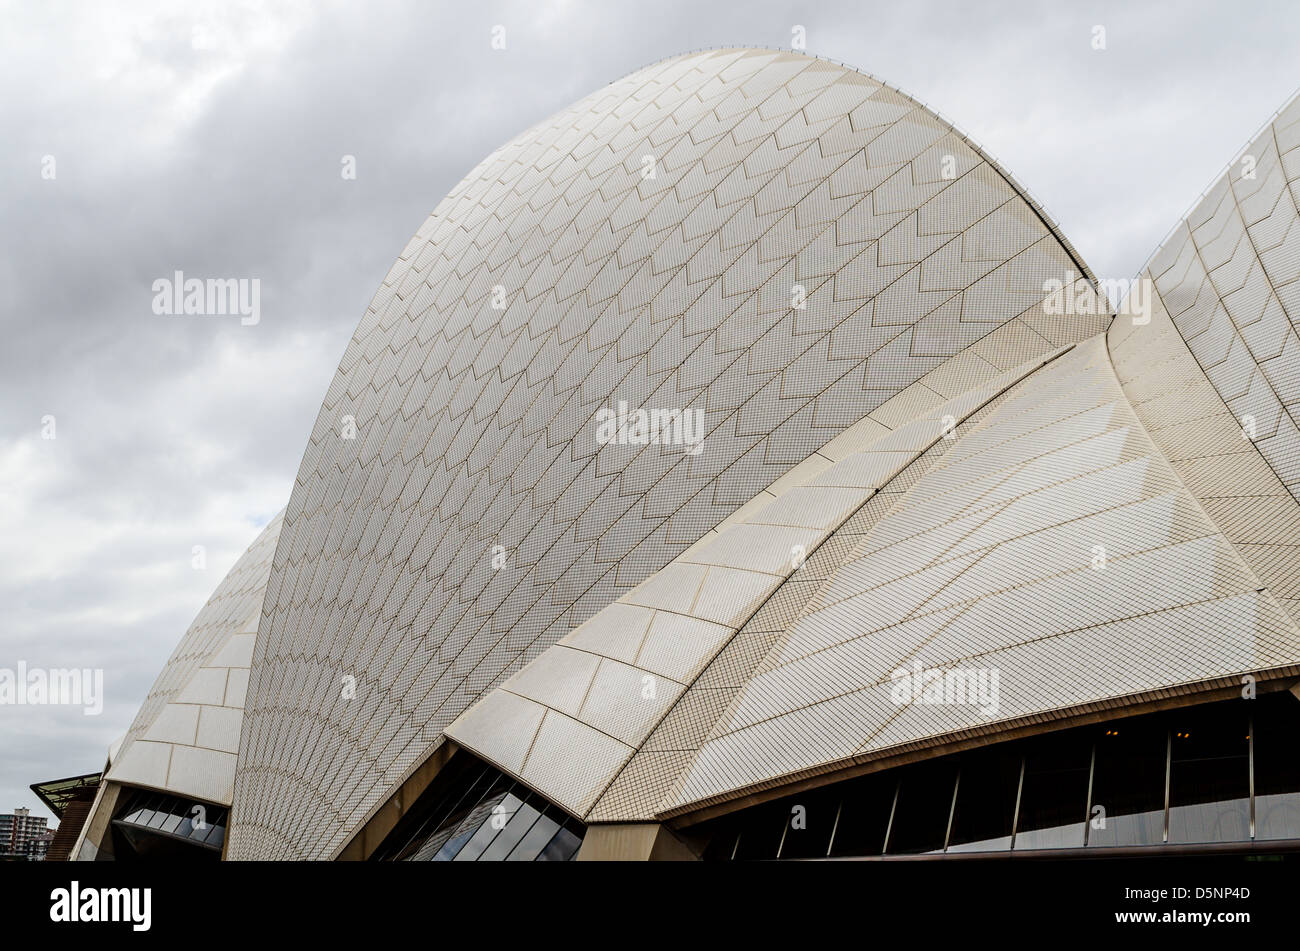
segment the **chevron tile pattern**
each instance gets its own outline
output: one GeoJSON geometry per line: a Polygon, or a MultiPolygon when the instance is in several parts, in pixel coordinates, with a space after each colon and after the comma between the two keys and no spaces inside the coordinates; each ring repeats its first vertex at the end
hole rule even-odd
{"type": "Polygon", "coordinates": [[[845,562],[860,541],[936,460],[956,444],[956,440],[1002,400],[1001,386],[1013,384],[1048,360],[1039,360],[998,380],[904,427],[923,434],[936,424],[943,438],[914,443],[904,459],[894,450],[873,446],[857,454],[853,469],[865,463],[878,485],[863,504],[811,553],[794,578],[787,581],[719,652],[638,749],[586,816],[589,822],[652,821],[675,780],[699,750],[710,731],[739,691],[748,683],[769,651],[798,618],[808,611],[825,582],[845,562]]]}
{"type": "MultiPolygon", "coordinates": [[[[1044,363],[1039,359],[1007,373],[835,461],[816,453],[827,464],[798,483],[776,487],[761,504],[727,521],[660,571],[565,637],[452,724],[445,732],[461,745],[498,764],[579,817],[586,817],[600,794],[635,754],[659,751],[648,739],[670,709],[688,714],[716,699],[695,688],[698,677],[725,646],[744,642],[756,632],[752,623],[760,608],[772,604],[775,592],[806,588],[828,538],[845,535],[841,527],[926,451],[951,445],[951,428],[1044,363]],[[526,711],[535,731],[499,729],[503,719],[526,711]],[[573,746],[585,751],[578,761],[604,767],[574,770],[573,746]],[[555,722],[563,722],[564,746],[554,746],[555,722]],[[689,687],[696,695],[690,702],[681,702],[689,687]],[[748,636],[737,643],[734,636],[743,629],[748,636]]],[[[631,775],[646,771],[639,763],[631,775]]],[[[672,772],[656,777],[670,781],[672,772]]]]}
{"type": "Polygon", "coordinates": [[[1293,497],[1300,499],[1300,215],[1300,101],[1297,97],[1246,149],[1242,159],[1219,180],[1151,260],[1146,276],[1153,279],[1161,302],[1203,373],[1238,422],[1250,421],[1253,445],[1293,497]]]}
{"type": "Polygon", "coordinates": [[[1157,297],[1149,324],[1136,325],[1124,317],[1117,317],[1107,335],[1117,373],[1139,419],[1189,491],[1216,525],[1290,614],[1300,623],[1300,505],[1262,453],[1258,441],[1247,438],[1243,424],[1220,398],[1157,297]]]}
{"type": "MultiPolygon", "coordinates": [[[[1227,538],[1189,487],[1203,484],[1175,447],[1192,445],[1181,418],[1212,419],[1218,399],[1165,314],[1158,311],[1135,344],[1118,317],[1111,335],[1123,356],[1147,368],[1126,393],[1103,334],[1027,366],[822,467],[806,483],[807,491],[851,484],[860,487],[807,542],[813,554],[797,571],[752,562],[788,552],[788,539],[748,539],[743,530],[776,522],[768,510],[818,511],[799,502],[800,485],[757,508],[646,582],[664,601],[633,617],[635,592],[596,616],[454,723],[448,734],[589,822],[651,822],[808,778],[962,737],[987,735],[1088,709],[1110,709],[1240,681],[1245,674],[1264,680],[1300,675],[1300,628],[1263,577],[1286,584],[1277,566],[1297,563],[1287,548],[1259,562],[1273,573],[1258,575],[1249,563],[1260,545],[1227,538]],[[737,598],[729,629],[704,644],[683,638],[673,654],[690,676],[649,709],[637,703],[638,676],[654,671],[638,657],[660,612],[691,611],[709,595],[709,575],[681,584],[672,573],[694,563],[777,571],[779,577],[758,605],[737,598]],[[995,671],[994,702],[930,703],[920,694],[898,695],[898,672],[995,671]],[[596,676],[608,664],[632,670],[620,703],[587,709],[596,676]],[[544,722],[565,720],[567,747],[532,765],[544,722]],[[633,732],[615,730],[604,709],[622,715],[642,710],[633,732]],[[531,711],[523,721],[502,715],[506,707],[531,711]],[[1172,459],[1166,458],[1156,438],[1170,439],[1172,459]],[[1143,418],[1165,423],[1149,434],[1143,418]],[[600,763],[578,776],[572,766],[600,763]]],[[[1249,441],[1235,454],[1258,458],[1249,441]]]]}
{"type": "MultiPolygon", "coordinates": [[[[796,53],[722,49],[669,59],[611,84],[496,150],[442,201],[404,250],[361,320],[324,400],[289,503],[259,626],[239,753],[228,852],[232,858],[329,858],[427,755],[457,716],[568,633],[665,566],[849,427],[864,421],[884,434],[1020,364],[1101,332],[1108,319],[1053,315],[1043,307],[1044,283],[1089,274],[1039,211],[987,157],[925,108],[863,73],[796,53]],[[694,446],[600,440],[598,420],[617,405],[698,414],[703,440],[694,446]]],[[[548,714],[536,733],[543,750],[568,748],[574,726],[548,714]]],[[[610,709],[611,743],[640,735],[645,723],[610,709]]],[[[533,712],[517,705],[501,714],[525,729],[533,712]]],[[[616,685],[597,672],[588,704],[616,685]]],[[[661,673],[690,674],[666,657],[661,673]]],[[[614,758],[592,755],[593,776],[614,758]]],[[[711,643],[704,627],[687,640],[711,643]]]]}
{"type": "Polygon", "coordinates": [[[1031,376],[934,463],[866,536],[772,648],[718,720],[657,811],[666,814],[873,758],[932,739],[1002,729],[1018,721],[1202,683],[1295,674],[1300,670],[1300,629],[1204,513],[1141,427],[1113,372],[1103,337],[1098,336],[1031,376]],[[895,671],[982,669],[999,673],[996,710],[977,703],[928,703],[916,696],[897,696],[895,671]]]}

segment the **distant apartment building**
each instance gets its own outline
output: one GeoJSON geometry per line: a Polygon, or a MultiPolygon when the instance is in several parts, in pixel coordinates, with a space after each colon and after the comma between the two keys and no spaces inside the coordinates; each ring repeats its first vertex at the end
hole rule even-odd
{"type": "Polygon", "coordinates": [[[0,814],[0,860],[24,860],[38,861],[44,859],[52,834],[47,828],[47,817],[32,816],[28,808],[18,807],[10,814],[0,814]]]}
{"type": "Polygon", "coordinates": [[[56,834],[54,830],[47,829],[31,839],[28,857],[29,861],[45,861],[56,834]]]}

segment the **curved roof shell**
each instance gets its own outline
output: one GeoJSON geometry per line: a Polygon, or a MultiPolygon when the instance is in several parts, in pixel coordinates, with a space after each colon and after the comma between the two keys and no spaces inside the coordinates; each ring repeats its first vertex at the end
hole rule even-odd
{"type": "Polygon", "coordinates": [[[224,805],[232,802],[237,752],[251,663],[266,586],[283,520],[283,511],[266,526],[217,587],[165,665],[126,736],[115,747],[105,779],[121,784],[156,789],[224,805]]]}
{"type": "Polygon", "coordinates": [[[1300,522],[1294,409],[1300,405],[1300,99],[1284,108],[1155,255],[1148,269],[1150,314],[1120,313],[1107,332],[1011,373],[1014,386],[995,395],[980,387],[881,439],[872,440],[797,486],[808,494],[853,481],[840,470],[872,474],[843,498],[800,508],[820,519],[797,542],[813,552],[805,563],[776,568],[787,539],[743,534],[786,521],[781,500],[757,499],[744,521],[688,553],[565,639],[454,723],[448,734],[590,822],[663,819],[925,749],[937,750],[1099,711],[1115,711],[1300,674],[1300,522]],[[899,687],[898,671],[997,673],[994,702],[931,702],[899,687]],[[640,661],[662,620],[721,600],[735,611],[708,645],[684,638],[640,661]],[[653,678],[677,668],[665,702],[638,701],[626,672],[617,704],[607,697],[614,667],[628,665],[653,678]],[[735,598],[717,578],[741,568],[777,574],[758,599],[735,598]],[[507,743],[496,709],[506,707],[513,734],[507,743]],[[938,412],[953,442],[934,441],[938,412]],[[639,604],[654,608],[647,625],[630,613],[639,604]],[[712,566],[697,579],[689,566],[700,560],[712,566]]]}
{"type": "Polygon", "coordinates": [[[944,417],[967,421],[945,441],[942,417],[931,416],[837,463],[670,566],[569,636],[461,718],[448,734],[585,819],[626,822],[676,813],[911,750],[1183,693],[1300,673],[1300,629],[1181,482],[1136,417],[1116,377],[1102,335],[1025,370],[1011,389],[972,393],[964,413],[945,407],[944,417]],[[800,589],[787,588],[803,569],[755,562],[784,556],[786,539],[753,537],[753,527],[785,524],[810,515],[821,530],[800,540],[813,547],[847,529],[848,543],[800,589]],[[640,678],[622,673],[629,639],[644,627],[630,615],[634,604],[653,608],[639,651],[651,649],[655,663],[638,667],[654,676],[690,659],[688,687],[669,679],[657,705],[635,695],[640,678]],[[986,677],[969,701],[898,692],[898,671],[972,672],[986,677]],[[654,640],[656,626],[678,629],[704,605],[722,602],[732,610],[727,629],[700,646],[681,636],[654,640]],[[731,576],[740,569],[777,571],[762,598],[735,598],[731,576]],[[747,646],[753,659],[739,679],[723,649],[739,631],[763,635],[747,646]],[[692,587],[686,576],[697,561],[712,565],[692,587]],[[785,617],[775,625],[758,619],[769,603],[785,617]],[[526,703],[539,710],[531,733],[520,711],[526,703]],[[615,757],[611,737],[625,744],[615,757]]]}
{"type": "Polygon", "coordinates": [[[235,858],[329,858],[441,740],[445,728],[476,700],[677,556],[852,425],[880,436],[1023,363],[1104,330],[1108,316],[1051,315],[1043,305],[1045,281],[1075,282],[1090,295],[1086,270],[1032,202],[976,148],[925,107],[853,69],[790,52],[729,49],[671,58],[605,87],[495,151],[443,200],[409,243],[365,313],[323,402],[286,514],[256,646],[228,847],[235,858]],[[699,445],[601,441],[597,421],[619,405],[702,415],[699,445]]]}
{"type": "Polygon", "coordinates": [[[1141,275],[1151,289],[1152,315],[1146,324],[1122,315],[1114,321],[1107,336],[1118,373],[1140,419],[1209,516],[1293,615],[1300,619],[1300,434],[1300,239],[1300,100],[1298,96],[1279,112],[1164,242],[1141,275]]]}

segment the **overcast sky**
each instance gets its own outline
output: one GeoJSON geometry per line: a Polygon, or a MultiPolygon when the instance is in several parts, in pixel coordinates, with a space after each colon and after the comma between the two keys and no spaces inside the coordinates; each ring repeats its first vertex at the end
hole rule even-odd
{"type": "Polygon", "coordinates": [[[102,667],[107,701],[101,716],[84,716],[79,708],[0,706],[0,812],[25,804],[44,814],[28,784],[101,769],[108,744],[123,732],[174,645],[227,569],[288,498],[309,428],[351,333],[390,264],[436,203],[491,149],[607,82],[677,52],[719,45],[790,46],[793,25],[805,26],[808,50],[870,72],[928,103],[981,145],[1041,201],[1100,278],[1130,278],[1201,192],[1300,83],[1300,5],[1285,3],[804,2],[365,2],[0,2],[0,667],[102,667]],[[235,318],[155,316],[152,283],[178,270],[192,276],[261,279],[261,321],[245,327],[235,318]],[[356,156],[356,180],[339,175],[344,155],[356,156]],[[206,570],[190,566],[194,545],[207,548],[206,570]],[[491,49],[492,28],[505,26],[506,50],[491,49]],[[42,417],[53,415],[57,439],[42,439],[42,417]],[[1105,27],[1106,50],[1091,48],[1098,25],[1105,27]]]}

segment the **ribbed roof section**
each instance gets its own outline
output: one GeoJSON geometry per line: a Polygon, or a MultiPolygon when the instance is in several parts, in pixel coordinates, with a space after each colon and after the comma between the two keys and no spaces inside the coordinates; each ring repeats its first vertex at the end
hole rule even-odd
{"type": "Polygon", "coordinates": [[[236,858],[329,858],[433,748],[458,714],[584,621],[649,577],[838,434],[867,417],[884,433],[1017,365],[1103,330],[1108,317],[1049,314],[1042,305],[1048,281],[1086,283],[1085,270],[1038,210],[985,155],[930,111],[885,84],[843,66],[789,52],[730,49],[673,57],[607,86],[495,151],[442,201],[401,254],[361,321],[322,404],[286,515],[256,647],[228,850],[236,858]],[[654,442],[634,427],[603,434],[600,422],[626,407],[698,427],[654,442]]]}

